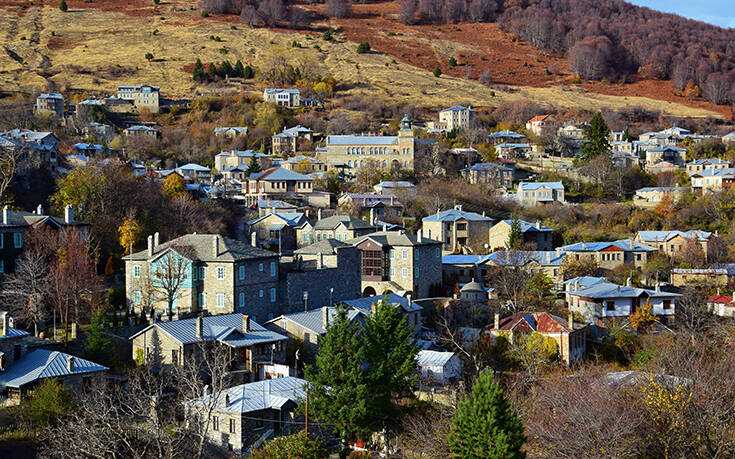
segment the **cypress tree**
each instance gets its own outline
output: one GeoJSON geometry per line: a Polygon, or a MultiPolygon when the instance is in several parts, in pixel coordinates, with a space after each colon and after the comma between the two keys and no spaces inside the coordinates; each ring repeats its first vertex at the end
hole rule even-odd
{"type": "Polygon", "coordinates": [[[247,79],[252,79],[254,76],[254,72],[253,68],[249,65],[248,65],[244,67],[242,78],[247,79]]]}
{"type": "Polygon", "coordinates": [[[454,457],[472,459],[478,458],[503,459],[511,458],[516,459],[525,458],[525,453],[521,450],[525,440],[524,430],[520,417],[515,413],[490,371],[485,371],[479,375],[474,385],[471,397],[464,397],[460,402],[453,418],[449,440],[450,449],[454,457]]]}
{"type": "Polygon", "coordinates": [[[228,60],[224,60],[226,61],[221,62],[218,73],[221,77],[229,77],[234,76],[234,70],[231,64],[228,60]]]}
{"type": "Polygon", "coordinates": [[[255,156],[252,156],[248,167],[246,171],[247,175],[249,176],[254,173],[260,172],[261,168],[259,162],[255,156]]]}
{"type": "Polygon", "coordinates": [[[581,159],[588,160],[596,157],[601,154],[606,154],[610,152],[611,148],[609,141],[610,130],[608,126],[605,122],[600,112],[598,112],[593,117],[590,122],[584,130],[585,138],[580,148],[582,155],[581,159]]]}
{"type": "Polygon", "coordinates": [[[101,309],[98,309],[93,316],[90,328],[85,341],[85,356],[94,362],[103,363],[109,363],[111,356],[111,343],[108,337],[104,333],[105,312],[101,309]]]}
{"type": "Polygon", "coordinates": [[[510,250],[514,250],[520,248],[523,242],[523,234],[520,222],[517,218],[513,218],[511,222],[510,229],[506,243],[506,248],[510,250]]]}
{"type": "Polygon", "coordinates": [[[65,0],[61,0],[61,1],[59,5],[59,9],[63,12],[67,12],[68,8],[67,4],[65,0]]]}
{"type": "Polygon", "coordinates": [[[202,82],[204,79],[204,71],[203,66],[201,61],[198,57],[197,59],[193,70],[192,76],[193,80],[197,82],[202,82]]]}
{"type": "Polygon", "coordinates": [[[244,71],[245,73],[244,67],[241,61],[239,60],[238,60],[235,65],[234,70],[234,77],[240,77],[240,78],[244,77],[244,71]]]}

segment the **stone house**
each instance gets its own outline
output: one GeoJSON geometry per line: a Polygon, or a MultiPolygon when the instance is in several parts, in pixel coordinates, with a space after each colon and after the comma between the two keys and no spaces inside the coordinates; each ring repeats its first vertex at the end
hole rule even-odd
{"type": "Polygon", "coordinates": [[[721,169],[726,169],[731,167],[731,163],[727,161],[717,158],[710,158],[708,159],[697,159],[686,164],[686,171],[689,176],[701,172],[705,170],[712,169],[716,170],[721,169]]]}
{"type": "Polygon", "coordinates": [[[346,241],[360,249],[361,253],[362,281],[362,294],[367,297],[386,293],[411,294],[416,298],[426,298],[431,296],[432,289],[440,286],[442,281],[441,254],[442,242],[422,237],[421,232],[412,235],[402,231],[376,232],[346,241]]]}
{"type": "Polygon", "coordinates": [[[160,96],[159,92],[160,88],[158,86],[142,85],[119,85],[117,92],[117,98],[124,100],[130,100],[138,110],[145,108],[149,110],[153,113],[158,113],[160,109],[160,96]]]}
{"type": "Polygon", "coordinates": [[[684,231],[673,230],[665,231],[640,231],[636,233],[634,240],[655,248],[660,252],[670,257],[676,256],[682,249],[685,245],[691,241],[695,241],[701,246],[705,259],[707,258],[708,245],[713,233],[705,231],[697,230],[684,231]]]}
{"type": "Polygon", "coordinates": [[[254,157],[257,161],[262,169],[266,169],[270,168],[272,164],[270,156],[253,150],[232,150],[221,152],[215,156],[215,169],[221,172],[233,168],[240,166],[249,166],[254,157]]]}
{"type": "Polygon", "coordinates": [[[706,169],[700,172],[696,172],[690,176],[692,184],[692,192],[696,194],[708,194],[720,191],[735,185],[735,168],[727,168],[723,169],[706,169]]]}
{"type": "Polygon", "coordinates": [[[300,106],[300,90],[293,88],[265,88],[263,94],[263,100],[277,105],[289,108],[294,108],[300,106]]]}
{"type": "Polygon", "coordinates": [[[365,193],[344,193],[338,197],[337,203],[340,208],[357,212],[361,218],[369,217],[369,221],[374,223],[376,218],[381,220],[386,218],[393,219],[400,218],[403,214],[404,206],[395,195],[387,194],[365,193]]]}
{"type": "Polygon", "coordinates": [[[36,97],[35,111],[38,112],[49,111],[54,113],[58,118],[63,118],[65,105],[63,96],[59,93],[43,93],[36,97]]]}
{"type": "Polygon", "coordinates": [[[455,106],[439,111],[439,123],[442,129],[452,130],[469,129],[473,126],[474,118],[474,111],[471,107],[455,106]]]}
{"type": "Polygon", "coordinates": [[[251,237],[255,236],[259,245],[269,247],[281,253],[289,253],[297,248],[297,231],[303,229],[306,225],[310,225],[309,219],[302,213],[298,212],[290,213],[276,212],[259,217],[248,222],[247,224],[251,237]]]}
{"type": "Polygon", "coordinates": [[[724,288],[728,286],[730,278],[729,270],[725,268],[721,268],[711,267],[712,268],[696,269],[675,268],[671,270],[670,277],[670,281],[673,286],[679,288],[691,288],[700,289],[704,288],[709,289],[715,287],[720,288],[724,288]]]}
{"type": "Polygon", "coordinates": [[[463,178],[471,184],[480,184],[491,185],[496,188],[511,188],[513,178],[514,168],[494,163],[477,163],[469,167],[465,168],[460,171],[463,178]]]}
{"type": "Polygon", "coordinates": [[[646,166],[653,165],[660,162],[668,162],[673,164],[678,167],[683,167],[686,162],[686,149],[684,148],[676,147],[672,145],[667,145],[665,146],[655,147],[646,149],[646,166]]]}
{"type": "Polygon", "coordinates": [[[596,262],[600,269],[612,270],[624,264],[634,268],[639,269],[647,263],[649,255],[657,251],[658,249],[649,245],[637,242],[632,238],[627,240],[623,239],[617,241],[607,242],[581,242],[557,248],[558,252],[566,252],[567,256],[577,260],[588,260],[596,262]]]}
{"type": "Polygon", "coordinates": [[[709,312],[720,317],[727,317],[731,318],[735,317],[735,299],[733,295],[720,295],[720,288],[717,289],[717,294],[710,296],[707,300],[707,305],[709,312]]]}
{"type": "Polygon", "coordinates": [[[542,115],[531,118],[525,125],[526,131],[538,136],[542,135],[549,131],[553,127],[554,121],[553,117],[550,115],[542,115]]]}
{"type": "Polygon", "coordinates": [[[220,137],[225,137],[232,140],[241,137],[247,136],[248,131],[248,127],[244,126],[225,126],[221,127],[214,127],[214,135],[220,137]]]}
{"type": "Polygon", "coordinates": [[[125,257],[126,297],[128,304],[136,311],[143,309],[148,313],[152,308],[158,314],[167,313],[168,302],[167,291],[173,290],[173,314],[183,314],[204,312],[219,314],[238,312],[248,314],[253,320],[262,319],[280,312],[278,292],[279,266],[277,254],[220,235],[210,234],[189,234],[161,244],[157,234],[149,237],[147,249],[125,257]]]}
{"type": "Polygon", "coordinates": [[[284,128],[283,131],[272,136],[272,154],[296,153],[298,150],[298,142],[313,142],[313,131],[310,129],[300,125],[289,128],[284,128]]]}
{"type": "Polygon", "coordinates": [[[327,168],[326,164],[322,161],[314,157],[301,155],[296,155],[298,156],[291,157],[281,163],[281,167],[288,170],[294,171],[299,168],[306,167],[309,171],[300,171],[310,173],[320,172],[325,172],[327,168]]]}
{"type": "Polygon", "coordinates": [[[407,181],[383,181],[373,186],[373,188],[376,193],[383,194],[401,194],[414,195],[416,187],[415,185],[407,181]]]}
{"type": "Polygon", "coordinates": [[[565,203],[564,193],[565,189],[561,182],[522,182],[518,184],[517,197],[520,203],[526,206],[544,205],[554,203],[565,203]]]}
{"type": "MultiPolygon", "coordinates": [[[[211,420],[211,428],[206,434],[207,440],[213,444],[239,455],[245,455],[251,446],[258,444],[271,437],[294,433],[299,430],[300,421],[304,417],[297,415],[296,409],[306,398],[307,381],[291,376],[243,384],[229,388],[218,394],[211,420]]],[[[186,407],[189,417],[195,421],[200,416],[206,416],[206,407],[210,406],[212,395],[206,395],[201,399],[197,399],[188,403],[186,407]]]]}
{"type": "Polygon", "coordinates": [[[39,205],[35,212],[9,210],[8,206],[3,207],[0,222],[0,274],[15,272],[16,263],[21,254],[24,247],[24,237],[27,232],[34,229],[49,228],[56,231],[64,229],[72,229],[82,234],[86,234],[89,230],[90,224],[75,220],[72,206],[66,206],[64,218],[53,217],[48,215],[44,215],[42,206],[39,205]]]}
{"type": "Polygon", "coordinates": [[[283,197],[301,195],[313,193],[313,184],[314,180],[312,177],[294,172],[280,167],[274,167],[261,172],[252,174],[242,182],[242,193],[247,196],[256,196],[262,199],[278,199],[283,197]]]}
{"type": "Polygon", "coordinates": [[[676,202],[689,191],[688,187],[645,187],[637,190],[633,200],[633,204],[638,207],[650,209],[657,206],[666,199],[671,199],[672,204],[676,202]]]}
{"type": "MultiPolygon", "coordinates": [[[[553,250],[553,230],[543,225],[538,221],[534,223],[530,223],[522,220],[517,220],[523,235],[523,241],[524,245],[532,245],[534,250],[543,251],[548,251],[553,250]]],[[[506,248],[506,244],[512,228],[513,223],[513,219],[507,219],[499,222],[489,229],[488,243],[490,251],[500,250],[506,248]]]]}
{"type": "Polygon", "coordinates": [[[189,163],[182,166],[177,167],[173,170],[188,181],[200,183],[210,183],[212,180],[212,173],[210,168],[193,163],[189,163]]]}
{"type": "Polygon", "coordinates": [[[442,242],[442,252],[447,253],[452,253],[456,251],[475,253],[486,251],[489,231],[493,224],[493,219],[473,212],[463,211],[461,204],[451,209],[444,211],[439,211],[422,219],[422,232],[429,239],[435,239],[442,242]]]}
{"type": "Polygon", "coordinates": [[[364,220],[346,215],[336,215],[322,219],[319,212],[319,217],[312,227],[306,226],[299,235],[299,245],[303,247],[326,239],[336,239],[343,242],[361,236],[372,233],[377,230],[377,227],[364,220]]]}
{"type": "Polygon", "coordinates": [[[414,170],[415,147],[413,130],[411,120],[405,117],[401,121],[401,125],[397,136],[367,135],[331,135],[327,137],[326,146],[323,159],[329,167],[346,167],[347,173],[354,174],[354,170],[371,163],[384,170],[389,170],[394,167],[400,167],[406,170],[414,170]]]}
{"type": "Polygon", "coordinates": [[[258,377],[260,366],[285,362],[287,337],[262,327],[249,316],[238,313],[199,317],[165,322],[156,322],[131,336],[132,346],[132,360],[148,362],[157,367],[162,368],[173,365],[182,365],[199,355],[198,347],[206,345],[226,346],[230,362],[229,371],[236,372],[245,382],[258,377]]]}
{"type": "Polygon", "coordinates": [[[512,343],[517,335],[530,334],[538,334],[552,339],[556,342],[561,360],[567,365],[583,362],[586,352],[587,325],[574,322],[571,311],[567,320],[545,312],[520,312],[502,319],[496,313],[494,324],[488,331],[495,336],[507,336],[512,343]]]}
{"type": "Polygon", "coordinates": [[[495,152],[499,158],[504,159],[511,159],[511,160],[524,157],[533,150],[532,144],[527,143],[502,143],[494,146],[495,152]]]}
{"type": "Polygon", "coordinates": [[[16,169],[16,175],[22,176],[28,173],[32,168],[46,166],[53,170],[58,166],[58,157],[60,141],[52,132],[41,132],[24,129],[14,129],[12,130],[0,133],[0,149],[10,151],[14,151],[20,154],[20,159],[17,164],[16,169]]]}
{"type": "Polygon", "coordinates": [[[123,130],[123,135],[130,137],[143,137],[147,136],[153,138],[159,138],[160,132],[156,129],[152,128],[148,126],[140,125],[134,125],[123,130]]]}
{"type": "Polygon", "coordinates": [[[499,131],[490,133],[487,137],[491,143],[495,145],[503,143],[522,143],[522,141],[527,140],[526,136],[513,131],[506,130],[504,131],[499,131]]]}

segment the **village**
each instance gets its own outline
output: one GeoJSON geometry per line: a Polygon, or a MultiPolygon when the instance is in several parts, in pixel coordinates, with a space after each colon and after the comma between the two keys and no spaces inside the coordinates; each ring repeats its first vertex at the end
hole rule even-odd
{"type": "MultiPolygon", "coordinates": [[[[626,122],[617,115],[613,131],[599,111],[572,119],[561,113],[524,112],[525,118],[488,123],[488,109],[456,105],[437,111],[397,110],[356,130],[336,116],[323,123],[330,102],[289,87],[264,87],[261,92],[235,96],[257,113],[254,122],[229,125],[194,120],[188,129],[209,129],[206,159],[192,161],[159,154],[173,145],[188,145],[193,141],[171,126],[209,100],[164,98],[163,89],[147,83],[119,86],[116,94],[82,99],[59,93],[38,93],[31,102],[34,119],[54,131],[19,126],[0,134],[0,197],[3,204],[0,226],[0,398],[7,413],[27,413],[23,407],[49,403],[49,392],[61,392],[80,405],[73,412],[49,407],[32,421],[52,448],[69,448],[80,457],[93,454],[85,448],[117,448],[131,438],[153,447],[152,428],[162,457],[250,455],[276,438],[302,431],[318,436],[327,449],[408,457],[433,457],[421,435],[439,435],[448,407],[462,406],[461,398],[484,373],[506,374],[514,387],[547,387],[564,375],[606,381],[606,395],[621,400],[627,387],[660,388],[664,380],[674,395],[698,375],[671,374],[684,366],[659,364],[659,349],[729,328],[735,315],[732,188],[735,183],[735,128],[723,122],[701,132],[655,120],[626,122]],[[108,407],[122,433],[82,447],[84,437],[104,435],[99,426],[109,422],[94,406],[108,407]],[[375,401],[360,391],[372,382],[383,398],[375,401]],[[350,400],[365,402],[374,413],[358,415],[350,400]],[[403,413],[409,403],[424,402],[423,413],[403,413]],[[125,410],[136,410],[137,422],[124,425],[125,410]],[[155,399],[155,415],[139,411],[155,399]]],[[[525,414],[529,456],[546,457],[535,449],[545,434],[539,415],[525,414]]]]}

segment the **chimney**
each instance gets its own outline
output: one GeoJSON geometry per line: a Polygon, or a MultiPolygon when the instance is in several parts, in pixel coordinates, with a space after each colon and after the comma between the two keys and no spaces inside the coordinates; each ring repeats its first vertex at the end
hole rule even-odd
{"type": "Polygon", "coordinates": [[[254,230],[251,234],[251,246],[253,247],[257,247],[257,234],[254,230]]]}
{"type": "Polygon", "coordinates": [[[383,223],[382,227],[383,231],[383,232],[387,232],[387,223],[383,223]]]}
{"type": "Polygon", "coordinates": [[[319,208],[317,214],[317,219],[318,221],[322,219],[322,212],[321,208],[319,208]]]}
{"type": "Polygon", "coordinates": [[[153,240],[153,236],[151,235],[149,235],[147,239],[147,244],[148,256],[151,257],[152,257],[154,253],[153,240]]]}
{"type": "Polygon", "coordinates": [[[494,329],[499,329],[500,318],[500,314],[499,313],[495,313],[494,316],[494,329]]]}
{"type": "Polygon", "coordinates": [[[322,269],[323,267],[323,255],[320,251],[318,254],[317,261],[317,269],[322,269]]]}
{"type": "Polygon", "coordinates": [[[541,222],[537,220],[535,225],[538,230],[542,229],[541,228],[541,222]]]}
{"type": "Polygon", "coordinates": [[[440,211],[441,210],[437,209],[437,213],[436,214],[437,218],[440,218],[440,211]]]}
{"type": "Polygon", "coordinates": [[[329,308],[325,306],[326,307],[322,307],[322,324],[325,329],[326,329],[329,323],[329,308]]]}
{"type": "Polygon", "coordinates": [[[229,393],[225,392],[224,397],[224,407],[228,407],[230,403],[230,400],[229,393]]]}
{"type": "Polygon", "coordinates": [[[484,209],[482,212],[482,216],[485,217],[486,216],[486,212],[484,209]]]}
{"type": "Polygon", "coordinates": [[[634,243],[633,238],[629,238],[629,245],[631,250],[635,249],[634,248],[634,243]]]}
{"type": "Polygon", "coordinates": [[[249,315],[243,315],[243,332],[249,332],[250,330],[250,319],[249,315]]]}
{"type": "Polygon", "coordinates": [[[213,254],[215,258],[219,255],[219,236],[217,235],[215,235],[213,239],[213,254]]]}
{"type": "Polygon", "coordinates": [[[71,205],[66,205],[65,208],[65,223],[68,224],[72,223],[74,220],[74,213],[73,209],[71,205]]]}
{"type": "Polygon", "coordinates": [[[204,338],[203,337],[203,320],[201,316],[200,316],[195,319],[196,337],[200,339],[204,338]]]}
{"type": "Polygon", "coordinates": [[[407,305],[410,309],[411,306],[412,300],[412,295],[411,293],[407,293],[406,296],[407,301],[407,305]]]}
{"type": "Polygon", "coordinates": [[[43,215],[43,207],[40,203],[37,207],[36,212],[37,215],[43,215]]]}
{"type": "Polygon", "coordinates": [[[582,248],[585,249],[587,248],[587,246],[586,242],[583,241],[582,244],[582,248]]]}
{"type": "Polygon", "coordinates": [[[577,291],[579,288],[579,281],[577,280],[575,280],[573,284],[573,291],[577,291]]]}
{"type": "Polygon", "coordinates": [[[626,286],[628,287],[632,287],[632,278],[630,277],[629,276],[626,280],[626,286]]]}
{"type": "Polygon", "coordinates": [[[660,292],[661,291],[660,288],[660,282],[657,282],[655,285],[655,290],[656,292],[660,292]]]}
{"type": "Polygon", "coordinates": [[[394,204],[394,197],[395,199],[394,195],[390,195],[390,205],[393,206],[394,204]]]}
{"type": "Polygon", "coordinates": [[[69,372],[73,372],[74,371],[75,363],[75,357],[71,356],[69,356],[67,360],[67,368],[69,372]]]}
{"type": "Polygon", "coordinates": [[[717,291],[717,296],[720,296],[720,289],[718,286],[717,291]]]}
{"type": "Polygon", "coordinates": [[[3,208],[2,215],[2,221],[4,225],[8,225],[8,207],[6,204],[3,208]]]}
{"type": "Polygon", "coordinates": [[[7,312],[2,312],[2,328],[1,332],[2,332],[1,336],[5,336],[8,334],[9,324],[9,313],[7,312]]]}
{"type": "Polygon", "coordinates": [[[154,250],[159,247],[160,243],[160,236],[159,232],[155,232],[154,235],[153,246],[154,250]]]}
{"type": "Polygon", "coordinates": [[[420,228],[417,232],[417,241],[418,243],[422,243],[422,231],[420,228]]]}
{"type": "Polygon", "coordinates": [[[374,226],[375,224],[375,210],[376,209],[372,208],[370,210],[370,224],[374,226]]]}

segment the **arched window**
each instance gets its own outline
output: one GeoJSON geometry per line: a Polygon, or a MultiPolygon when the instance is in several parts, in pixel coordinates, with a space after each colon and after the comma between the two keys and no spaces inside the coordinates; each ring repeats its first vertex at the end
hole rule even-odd
{"type": "Polygon", "coordinates": [[[360,160],[360,167],[364,166],[364,160],[360,160]]]}
{"type": "Polygon", "coordinates": [[[383,164],[382,162],[383,168],[387,168],[387,161],[385,160],[383,160],[383,164]]]}

